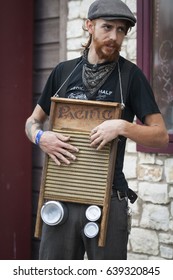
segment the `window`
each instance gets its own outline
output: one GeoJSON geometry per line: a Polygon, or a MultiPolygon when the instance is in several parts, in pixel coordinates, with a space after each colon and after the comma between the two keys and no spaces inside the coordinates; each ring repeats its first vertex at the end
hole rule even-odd
{"type": "Polygon", "coordinates": [[[172,0],[154,0],[153,3],[153,58],[152,81],[153,87],[157,102],[164,118],[167,128],[168,132],[173,136],[173,22],[171,18],[173,14],[173,9],[172,0]]]}
{"type": "Polygon", "coordinates": [[[168,148],[160,149],[145,148],[138,145],[137,148],[138,151],[159,153],[173,153],[173,73],[173,23],[170,18],[173,14],[173,9],[172,0],[137,0],[137,65],[141,68],[148,79],[149,80],[154,92],[156,100],[164,118],[169,135],[170,141],[168,148]]]}

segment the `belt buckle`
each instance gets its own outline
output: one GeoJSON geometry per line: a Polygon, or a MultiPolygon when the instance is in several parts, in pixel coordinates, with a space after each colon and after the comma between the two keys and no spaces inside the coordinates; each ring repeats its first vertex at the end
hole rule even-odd
{"type": "Polygon", "coordinates": [[[121,201],[126,198],[124,197],[126,196],[123,197],[122,198],[120,194],[121,192],[117,190],[117,195],[119,200],[121,201]]]}

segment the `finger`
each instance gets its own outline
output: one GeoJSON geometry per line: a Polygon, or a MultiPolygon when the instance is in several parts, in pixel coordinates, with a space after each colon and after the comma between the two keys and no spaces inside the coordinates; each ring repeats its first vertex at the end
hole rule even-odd
{"type": "Polygon", "coordinates": [[[60,148],[59,151],[61,154],[67,158],[69,158],[73,160],[76,160],[76,156],[68,151],[68,150],[60,148]]]}
{"type": "Polygon", "coordinates": [[[65,136],[61,134],[57,133],[56,132],[58,140],[59,140],[63,143],[61,143],[61,147],[66,148],[64,149],[70,150],[75,152],[79,152],[79,149],[76,147],[68,143],[65,143],[70,140],[70,136],[65,136]]]}
{"type": "Polygon", "coordinates": [[[106,144],[106,141],[104,140],[98,145],[97,150],[101,150],[106,144]]]}
{"type": "Polygon", "coordinates": [[[96,140],[99,136],[99,134],[97,133],[93,134],[95,135],[90,136],[90,141],[92,142],[96,140]]]}
{"type": "Polygon", "coordinates": [[[99,127],[96,127],[92,129],[90,135],[94,135],[96,132],[97,134],[98,128],[99,127]]]}
{"type": "Polygon", "coordinates": [[[62,141],[66,141],[65,142],[70,140],[70,136],[66,136],[62,134],[58,133],[56,133],[57,138],[62,141]]]}
{"type": "Polygon", "coordinates": [[[92,147],[97,146],[99,144],[101,144],[99,143],[103,140],[101,136],[98,137],[94,139],[93,140],[90,145],[92,147]]]}
{"type": "Polygon", "coordinates": [[[62,144],[62,148],[63,148],[70,151],[79,152],[79,149],[76,147],[70,144],[66,143],[63,142],[62,144]]]}
{"type": "Polygon", "coordinates": [[[61,165],[60,161],[58,160],[56,156],[49,154],[48,154],[53,161],[59,166],[61,165]]]}
{"type": "Polygon", "coordinates": [[[101,130],[97,127],[95,128],[91,131],[90,137],[91,141],[91,142],[98,138],[102,135],[102,131],[99,131],[101,130]]]}
{"type": "Polygon", "coordinates": [[[62,162],[68,165],[70,164],[70,160],[65,157],[60,153],[55,153],[56,158],[58,159],[61,164],[62,162]]]}

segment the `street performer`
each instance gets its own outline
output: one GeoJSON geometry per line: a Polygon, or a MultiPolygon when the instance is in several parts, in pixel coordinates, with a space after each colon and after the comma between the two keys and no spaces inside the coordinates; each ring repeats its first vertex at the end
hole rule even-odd
{"type": "MultiPolygon", "coordinates": [[[[128,32],[136,23],[136,19],[126,4],[120,0],[96,0],[90,5],[86,22],[86,28],[89,34],[89,39],[84,48],[80,63],[68,80],[65,94],[65,98],[76,99],[115,102],[121,103],[122,93],[124,100],[124,108],[122,118],[118,119],[106,120],[99,125],[93,128],[90,134],[90,145],[99,151],[109,142],[118,137],[119,138],[112,193],[105,247],[98,247],[98,237],[92,238],[91,239],[84,235],[83,226],[85,215],[86,205],[75,203],[67,203],[69,214],[67,221],[61,226],[49,226],[43,222],[39,259],[68,260],[78,260],[83,259],[85,251],[89,260],[116,260],[127,259],[128,227],[128,217],[127,213],[129,190],[128,184],[123,173],[123,168],[126,140],[128,138],[140,145],[157,148],[166,146],[168,142],[168,136],[163,119],[154,97],[153,92],[147,80],[141,70],[134,64],[128,61],[120,55],[120,52],[123,41],[128,32]],[[141,121],[142,125],[134,122],[135,115],[141,121]],[[121,84],[120,80],[122,80],[122,87],[126,92],[121,92],[121,84]]],[[[51,131],[43,131],[43,125],[50,114],[51,97],[54,96],[61,84],[60,79],[65,61],[55,67],[49,77],[43,91],[33,112],[26,122],[26,133],[30,141],[37,144],[44,153],[48,154],[57,165],[63,163],[70,165],[71,161],[75,161],[77,156],[78,148],[70,144],[69,137],[62,134],[51,131]]]]}

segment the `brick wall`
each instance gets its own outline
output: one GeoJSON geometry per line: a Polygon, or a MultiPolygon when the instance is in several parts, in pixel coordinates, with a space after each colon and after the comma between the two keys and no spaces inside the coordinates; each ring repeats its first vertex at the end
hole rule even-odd
{"type": "MultiPolygon", "coordinates": [[[[152,260],[161,259],[173,259],[173,159],[171,156],[162,154],[149,154],[141,153],[136,151],[136,144],[128,139],[126,150],[124,169],[125,174],[131,188],[138,193],[138,200],[134,205],[130,205],[132,212],[132,230],[129,238],[128,251],[128,259],[135,260],[146,259],[152,260]]],[[[86,35],[82,29],[83,20],[86,16],[88,7],[94,0],[87,0],[75,1],[73,0],[68,2],[69,11],[68,11],[67,34],[67,58],[70,59],[79,56],[81,52],[81,44],[86,42],[86,35]]],[[[133,28],[125,40],[122,48],[121,55],[135,63],[136,61],[136,28],[133,28]]],[[[136,16],[136,0],[124,0],[136,16]]]]}

